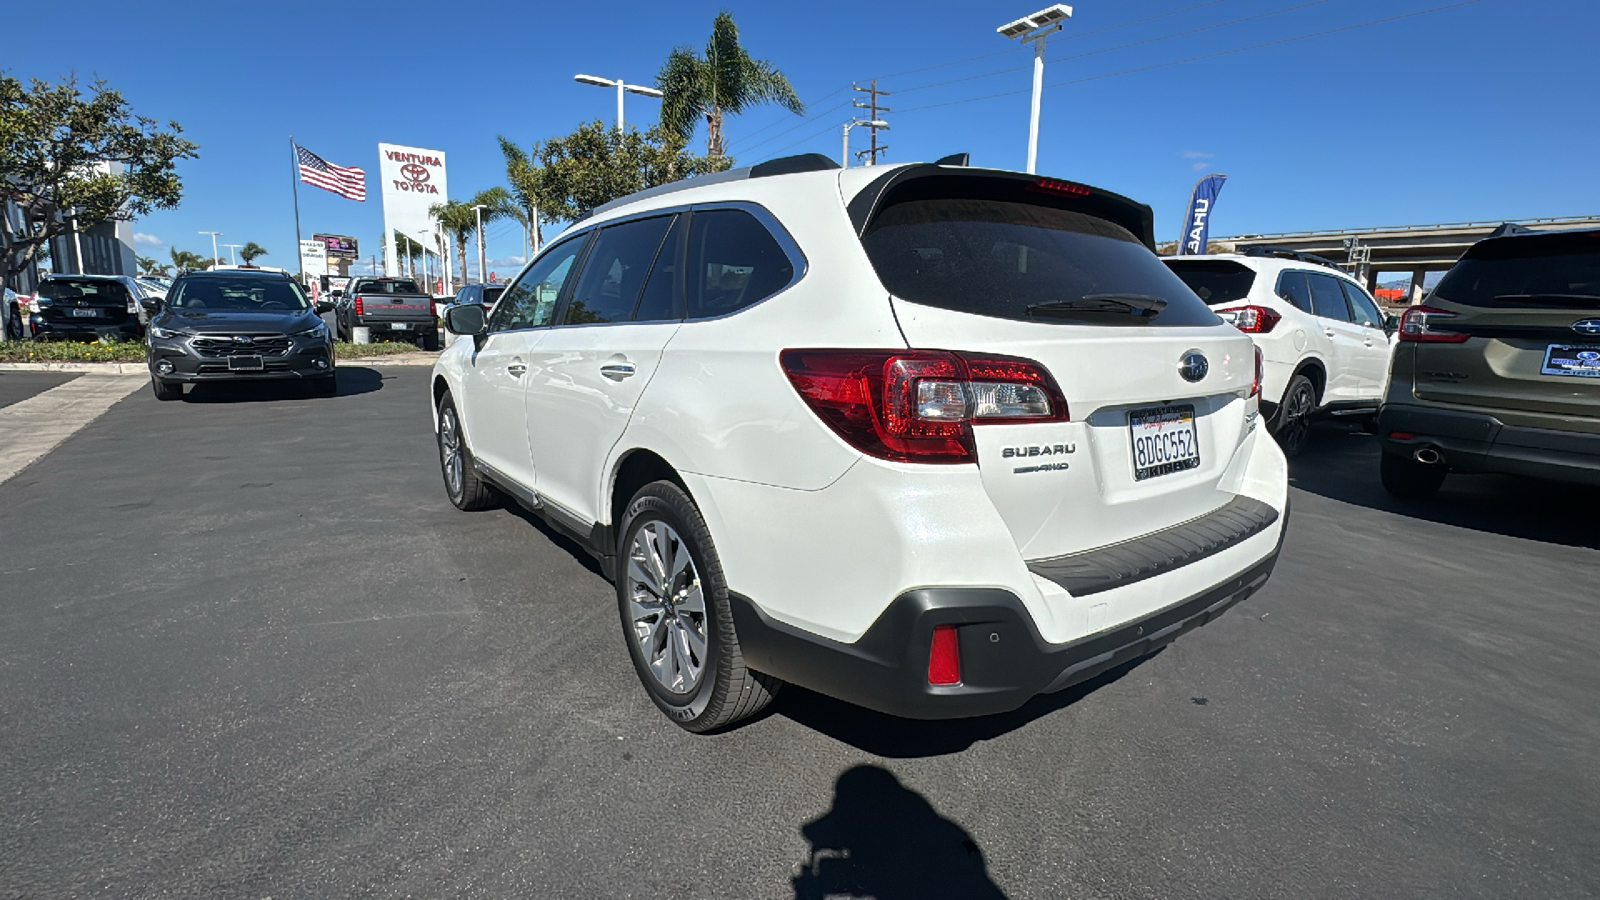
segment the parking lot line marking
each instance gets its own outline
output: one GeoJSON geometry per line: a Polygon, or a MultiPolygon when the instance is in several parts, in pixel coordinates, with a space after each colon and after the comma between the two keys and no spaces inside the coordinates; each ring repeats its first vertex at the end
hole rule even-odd
{"type": "Polygon", "coordinates": [[[104,413],[113,405],[147,382],[148,378],[136,375],[122,376],[86,375],[0,409],[0,483],[4,482],[47,453],[104,413]]]}

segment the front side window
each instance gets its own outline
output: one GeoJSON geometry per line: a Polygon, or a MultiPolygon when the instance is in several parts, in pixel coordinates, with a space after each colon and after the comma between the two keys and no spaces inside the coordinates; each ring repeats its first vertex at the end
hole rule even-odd
{"type": "Polygon", "coordinates": [[[502,295],[491,316],[489,328],[492,332],[508,331],[548,326],[551,322],[557,301],[587,236],[580,235],[552,247],[502,295]]]}
{"type": "Polygon", "coordinates": [[[795,279],[795,266],[778,242],[758,218],[742,209],[696,210],[691,217],[687,293],[687,318],[692,319],[710,318],[729,314],[753,305],[783,290],[795,279]]]}
{"type": "Polygon", "coordinates": [[[557,324],[578,325],[625,321],[630,320],[658,250],[672,221],[672,216],[659,216],[605,227],[600,230],[587,257],[573,293],[557,324]]]}
{"type": "Polygon", "coordinates": [[[1306,276],[1311,288],[1313,308],[1313,314],[1320,317],[1337,321],[1350,321],[1350,312],[1338,279],[1331,276],[1308,272],[1306,276]]]}
{"type": "Polygon", "coordinates": [[[1384,321],[1384,317],[1375,304],[1362,289],[1353,283],[1341,279],[1340,284],[1346,295],[1356,323],[1373,328],[1381,328],[1384,321]]]}

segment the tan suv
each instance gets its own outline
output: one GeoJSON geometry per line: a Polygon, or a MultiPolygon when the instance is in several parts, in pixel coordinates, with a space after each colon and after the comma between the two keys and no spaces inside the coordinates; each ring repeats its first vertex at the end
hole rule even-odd
{"type": "Polygon", "coordinates": [[[1537,233],[1508,225],[1469,249],[1420,306],[1407,310],[1401,320],[1389,386],[1378,420],[1383,447],[1381,477],[1387,491],[1406,498],[1433,495],[1448,473],[1508,473],[1600,485],[1600,230],[1537,233]]]}

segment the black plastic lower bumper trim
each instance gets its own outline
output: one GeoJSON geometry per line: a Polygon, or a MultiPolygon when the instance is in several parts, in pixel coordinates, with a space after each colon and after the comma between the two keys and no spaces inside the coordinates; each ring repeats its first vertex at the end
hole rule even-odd
{"type": "Polygon", "coordinates": [[[1600,434],[1507,425],[1491,414],[1432,409],[1402,405],[1385,405],[1379,415],[1379,431],[1384,452],[1409,457],[1424,446],[1436,450],[1449,471],[1463,473],[1500,473],[1600,485],[1600,434]],[[1413,435],[1405,439],[1388,436],[1395,432],[1413,435]]]}
{"type": "Polygon", "coordinates": [[[896,599],[855,643],[836,642],[770,618],[747,597],[730,593],[730,605],[744,660],[753,669],[848,702],[896,716],[919,719],[959,718],[1012,711],[1037,694],[1060,690],[1145,655],[1212,619],[1259,589],[1268,580],[1282,545],[1246,570],[1206,590],[1145,617],[1072,642],[1053,645],[1042,638],[1022,602],[1007,590],[974,588],[932,588],[909,591],[896,599]],[[963,683],[950,686],[930,686],[926,680],[930,641],[935,625],[956,625],[963,683]]]}

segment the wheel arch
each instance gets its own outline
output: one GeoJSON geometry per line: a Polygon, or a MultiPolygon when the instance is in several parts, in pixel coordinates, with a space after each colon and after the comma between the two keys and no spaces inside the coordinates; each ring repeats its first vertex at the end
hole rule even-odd
{"type": "Polygon", "coordinates": [[[450,392],[450,385],[444,375],[436,372],[433,376],[431,390],[432,399],[431,412],[434,430],[438,432],[439,422],[439,409],[445,394],[450,392]]]}
{"type": "Polygon", "coordinates": [[[623,453],[613,468],[605,496],[607,501],[603,508],[609,515],[608,525],[614,532],[620,526],[623,509],[641,487],[655,481],[667,481],[676,485],[694,502],[698,504],[685,481],[674,466],[658,453],[646,448],[636,448],[623,453]]]}
{"type": "MultiPolygon", "coordinates": [[[[1327,372],[1324,362],[1318,357],[1308,357],[1300,362],[1295,369],[1289,380],[1291,384],[1295,375],[1303,375],[1311,382],[1316,393],[1317,407],[1321,407],[1325,401],[1325,391],[1327,383],[1327,372]]],[[[1288,387],[1286,383],[1285,392],[1286,397],[1288,387]]]]}

